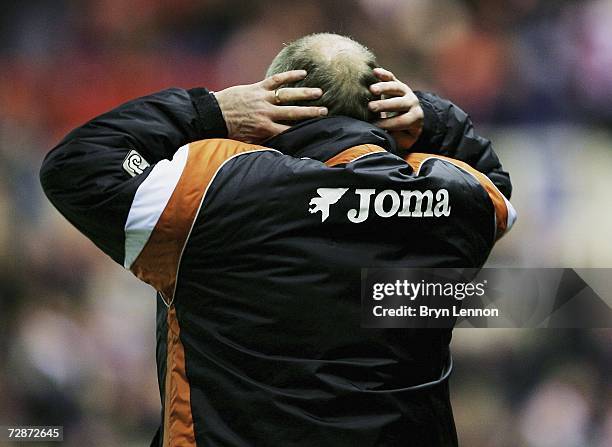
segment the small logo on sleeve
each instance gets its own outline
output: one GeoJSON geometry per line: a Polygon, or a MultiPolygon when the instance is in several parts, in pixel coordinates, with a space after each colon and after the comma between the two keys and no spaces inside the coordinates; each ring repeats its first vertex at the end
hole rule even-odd
{"type": "Polygon", "coordinates": [[[131,150],[127,155],[123,162],[123,169],[129,174],[133,177],[142,174],[145,169],[150,166],[148,162],[135,150],[131,150]]]}

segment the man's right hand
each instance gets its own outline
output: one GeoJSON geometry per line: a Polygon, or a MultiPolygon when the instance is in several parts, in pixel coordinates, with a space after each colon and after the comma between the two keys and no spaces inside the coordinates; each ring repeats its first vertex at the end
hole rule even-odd
{"type": "Polygon", "coordinates": [[[327,115],[326,107],[285,106],[281,103],[318,99],[322,94],[322,90],[318,88],[293,88],[287,87],[279,88],[283,85],[299,81],[307,75],[305,70],[295,70],[276,74],[258,83],[231,87],[214,93],[223,115],[228,131],[228,138],[248,143],[259,143],[288,129],[290,126],[280,123],[320,117],[327,115]],[[278,88],[278,94],[274,93],[278,88]]]}

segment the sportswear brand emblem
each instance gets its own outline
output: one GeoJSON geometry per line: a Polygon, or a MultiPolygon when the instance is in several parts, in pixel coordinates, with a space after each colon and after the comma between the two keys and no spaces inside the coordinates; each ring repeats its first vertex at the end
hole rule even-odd
{"type": "Polygon", "coordinates": [[[337,203],[340,199],[348,190],[348,188],[318,188],[317,193],[320,197],[315,197],[310,200],[309,204],[313,207],[308,209],[311,214],[318,212],[321,212],[321,221],[324,222],[329,216],[329,209],[331,205],[337,203]]]}
{"type": "MultiPolygon", "coordinates": [[[[391,190],[385,190],[378,192],[374,189],[354,189],[355,194],[359,197],[359,208],[349,209],[346,216],[351,223],[361,223],[368,219],[373,202],[374,213],[383,218],[396,217],[448,217],[451,211],[449,191],[445,189],[421,191],[403,190],[399,191],[391,190]]],[[[330,207],[338,202],[347,192],[349,188],[317,188],[318,197],[311,198],[309,212],[313,214],[320,211],[322,223],[330,216],[330,207]]]]}
{"type": "Polygon", "coordinates": [[[127,155],[124,160],[122,165],[124,170],[133,177],[142,174],[145,169],[150,165],[136,150],[131,150],[127,155]]]}

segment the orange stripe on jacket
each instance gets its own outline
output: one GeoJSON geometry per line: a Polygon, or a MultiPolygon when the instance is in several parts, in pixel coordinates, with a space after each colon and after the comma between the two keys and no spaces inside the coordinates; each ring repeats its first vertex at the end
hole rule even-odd
{"type": "Polygon", "coordinates": [[[174,305],[168,309],[167,320],[167,353],[165,387],[163,445],[165,447],[179,446],[190,447],[196,446],[194,427],[190,396],[190,385],[186,375],[185,358],[184,348],[180,339],[180,329],[174,305]]]}
{"type": "Polygon", "coordinates": [[[415,171],[418,171],[425,160],[431,158],[435,158],[445,160],[466,171],[477,179],[481,185],[485,189],[492,201],[495,209],[497,231],[496,232],[496,238],[499,239],[506,232],[508,223],[508,210],[504,196],[487,176],[472,167],[466,163],[452,158],[438,155],[419,153],[410,153],[405,159],[415,171]]]}
{"type": "Polygon", "coordinates": [[[184,348],[180,338],[180,329],[175,306],[172,305],[180,260],[185,245],[206,191],[218,171],[225,162],[234,156],[244,153],[267,149],[231,140],[214,139],[191,143],[186,163],[180,178],[149,239],[138,257],[132,265],[131,270],[136,276],[155,287],[161,293],[169,306],[167,318],[168,327],[164,411],[164,447],[181,446],[191,447],[196,445],[190,397],[190,386],[186,373],[184,348]]]}
{"type": "Polygon", "coordinates": [[[367,154],[371,153],[386,152],[383,148],[376,145],[370,144],[365,144],[363,145],[355,146],[347,149],[341,152],[324,163],[330,167],[351,162],[360,157],[367,154]]]}
{"type": "Polygon", "coordinates": [[[182,251],[200,206],[204,193],[221,165],[230,158],[241,153],[265,149],[261,147],[224,139],[212,139],[191,143],[186,164],[177,185],[145,246],[130,269],[137,277],[151,285],[163,295],[167,303],[172,302],[176,281],[177,271],[182,251]]]}

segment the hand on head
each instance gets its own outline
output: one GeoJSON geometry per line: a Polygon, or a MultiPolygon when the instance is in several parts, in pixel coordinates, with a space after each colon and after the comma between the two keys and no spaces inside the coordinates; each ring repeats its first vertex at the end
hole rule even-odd
{"type": "Polygon", "coordinates": [[[377,126],[390,132],[395,139],[399,147],[403,149],[408,149],[416,142],[422,131],[423,127],[424,113],[416,96],[408,86],[396,78],[393,73],[382,68],[374,68],[374,74],[381,82],[375,83],[370,86],[370,91],[376,96],[383,96],[384,99],[371,101],[368,108],[372,111],[381,114],[381,119],[373,123],[377,126]]]}
{"type": "Polygon", "coordinates": [[[289,128],[284,122],[298,121],[327,115],[326,107],[282,105],[284,103],[292,103],[297,101],[312,100],[321,97],[322,91],[318,88],[295,88],[289,87],[279,88],[283,85],[294,83],[306,77],[306,70],[293,70],[274,75],[254,84],[236,86],[225,89],[214,94],[221,109],[228,131],[228,138],[250,143],[259,143],[289,128]]]}
{"type": "MultiPolygon", "coordinates": [[[[276,74],[254,84],[234,86],[215,93],[228,129],[228,138],[250,143],[259,143],[288,129],[287,122],[298,121],[327,115],[328,111],[325,107],[314,106],[282,105],[321,98],[323,93],[320,88],[298,87],[281,87],[301,80],[307,75],[305,70],[294,70],[276,74]]],[[[374,68],[373,73],[380,82],[370,85],[370,91],[374,96],[384,98],[370,101],[368,107],[371,111],[380,114],[380,119],[373,123],[377,126],[390,132],[401,149],[408,149],[416,142],[422,132],[424,115],[418,99],[411,89],[404,83],[400,81],[389,71],[382,68],[374,68]]]]}

